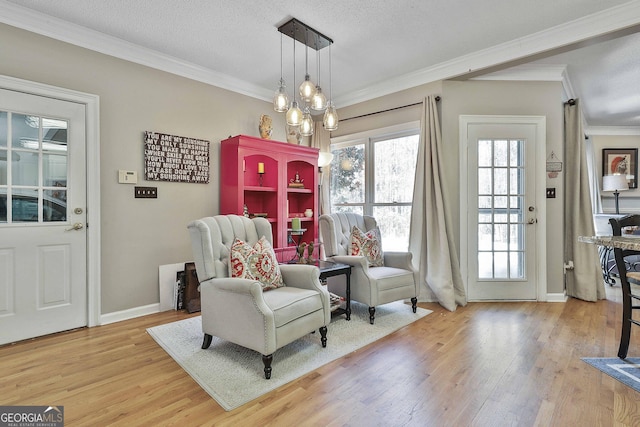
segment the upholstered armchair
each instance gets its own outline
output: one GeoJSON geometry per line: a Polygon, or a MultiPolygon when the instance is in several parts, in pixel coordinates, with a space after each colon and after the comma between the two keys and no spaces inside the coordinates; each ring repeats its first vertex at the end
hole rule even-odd
{"type": "Polygon", "coordinates": [[[264,366],[265,379],[271,378],[273,354],[277,349],[318,329],[322,347],[326,347],[327,326],[331,320],[328,290],[319,283],[319,270],[312,265],[276,265],[280,272],[284,286],[263,291],[264,283],[253,279],[232,277],[231,259],[237,264],[237,258],[230,256],[239,239],[251,247],[264,241],[263,235],[271,245],[272,234],[270,222],[263,218],[250,218],[234,215],[222,215],[195,220],[188,225],[191,238],[194,260],[200,285],[202,326],[204,337],[202,348],[207,349],[215,336],[261,353],[264,366]]]}
{"type": "Polygon", "coordinates": [[[416,312],[418,289],[417,273],[411,264],[412,256],[411,252],[384,252],[381,266],[372,267],[365,256],[351,256],[351,234],[354,226],[365,233],[376,229],[377,225],[376,220],[372,217],[349,213],[336,213],[328,215],[321,215],[319,219],[320,233],[324,248],[325,258],[330,261],[352,265],[351,284],[351,299],[369,305],[370,323],[374,323],[376,306],[403,299],[410,299],[412,303],[412,310],[416,312]]]}

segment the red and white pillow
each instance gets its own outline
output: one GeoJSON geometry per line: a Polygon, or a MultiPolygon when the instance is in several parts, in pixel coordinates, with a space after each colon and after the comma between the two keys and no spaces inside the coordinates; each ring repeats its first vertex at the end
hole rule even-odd
{"type": "Polygon", "coordinates": [[[350,255],[359,256],[364,256],[371,267],[383,266],[383,253],[381,247],[381,237],[379,227],[372,229],[365,233],[356,226],[353,226],[350,238],[350,255]]]}
{"type": "Polygon", "coordinates": [[[284,286],[282,275],[278,264],[274,250],[268,240],[263,235],[257,243],[252,247],[248,243],[236,238],[230,249],[231,277],[249,279],[259,281],[262,285],[263,291],[267,291],[284,286]]]}

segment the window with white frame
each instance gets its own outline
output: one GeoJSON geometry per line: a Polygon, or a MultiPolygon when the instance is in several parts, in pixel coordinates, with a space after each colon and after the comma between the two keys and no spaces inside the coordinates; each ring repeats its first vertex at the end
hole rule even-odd
{"type": "Polygon", "coordinates": [[[331,186],[330,191],[332,212],[351,212],[375,217],[382,235],[382,249],[389,251],[404,251],[408,250],[410,221],[417,155],[419,142],[419,122],[371,131],[332,139],[331,151],[334,156],[331,165],[331,186]]]}

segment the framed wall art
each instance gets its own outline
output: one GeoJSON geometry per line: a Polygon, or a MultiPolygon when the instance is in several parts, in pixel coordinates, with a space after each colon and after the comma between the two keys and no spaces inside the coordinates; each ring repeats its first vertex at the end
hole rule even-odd
{"type": "Polygon", "coordinates": [[[638,187],[637,183],[638,165],[638,148],[603,148],[602,158],[603,166],[602,164],[603,176],[608,175],[621,174],[626,176],[630,189],[634,189],[638,187]]]}

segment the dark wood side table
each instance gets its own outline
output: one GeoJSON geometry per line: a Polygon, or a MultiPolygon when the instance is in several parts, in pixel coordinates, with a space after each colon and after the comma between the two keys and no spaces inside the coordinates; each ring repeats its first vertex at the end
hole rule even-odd
{"type": "Polygon", "coordinates": [[[345,264],[335,263],[327,261],[320,261],[315,262],[320,271],[320,279],[323,284],[326,284],[326,279],[333,276],[344,275],[346,276],[346,295],[345,308],[339,307],[332,312],[332,315],[338,315],[345,314],[348,321],[350,320],[351,311],[350,302],[350,284],[351,266],[345,264]]]}

